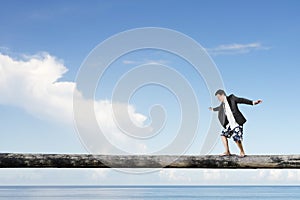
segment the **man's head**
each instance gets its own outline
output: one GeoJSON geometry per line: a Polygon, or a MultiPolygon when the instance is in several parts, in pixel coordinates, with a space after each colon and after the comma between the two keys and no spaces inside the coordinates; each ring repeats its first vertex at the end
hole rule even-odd
{"type": "Polygon", "coordinates": [[[220,102],[224,102],[224,100],[226,96],[226,94],[224,90],[220,89],[216,91],[215,95],[218,99],[220,102]]]}

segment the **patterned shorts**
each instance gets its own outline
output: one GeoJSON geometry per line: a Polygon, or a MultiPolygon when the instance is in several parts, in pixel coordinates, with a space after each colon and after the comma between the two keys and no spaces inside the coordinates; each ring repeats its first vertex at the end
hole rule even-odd
{"type": "Polygon", "coordinates": [[[235,142],[240,141],[242,141],[243,137],[243,126],[239,126],[235,127],[232,131],[230,127],[227,127],[229,128],[223,130],[221,134],[221,136],[224,136],[228,138],[232,137],[235,142]]]}

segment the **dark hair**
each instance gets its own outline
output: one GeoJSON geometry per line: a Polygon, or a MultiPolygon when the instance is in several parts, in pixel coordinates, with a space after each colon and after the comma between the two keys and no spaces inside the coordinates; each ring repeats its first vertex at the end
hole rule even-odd
{"type": "Polygon", "coordinates": [[[226,94],[224,90],[220,89],[215,92],[215,96],[219,94],[220,95],[225,95],[226,97],[226,94]]]}

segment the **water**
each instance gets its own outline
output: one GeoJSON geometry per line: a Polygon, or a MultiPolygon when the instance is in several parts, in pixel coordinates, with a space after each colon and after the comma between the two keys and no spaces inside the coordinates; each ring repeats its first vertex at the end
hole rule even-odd
{"type": "Polygon", "coordinates": [[[229,200],[244,199],[286,199],[284,200],[300,199],[300,186],[0,186],[0,200],[5,199],[38,200],[66,200],[70,199],[74,200],[105,199],[148,199],[146,200],[155,199],[200,199],[206,200],[215,199],[229,200]]]}

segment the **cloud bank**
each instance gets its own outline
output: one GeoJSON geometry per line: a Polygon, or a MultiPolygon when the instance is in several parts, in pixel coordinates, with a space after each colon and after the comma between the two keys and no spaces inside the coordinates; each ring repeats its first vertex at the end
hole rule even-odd
{"type": "Polygon", "coordinates": [[[263,46],[261,43],[257,42],[253,43],[243,44],[236,43],[230,44],[226,44],[220,45],[216,47],[212,48],[207,48],[208,53],[212,55],[229,54],[237,54],[248,53],[252,51],[259,50],[267,50],[271,48],[269,47],[263,46]]]}
{"type": "MultiPolygon", "coordinates": [[[[47,53],[43,53],[31,56],[25,56],[21,59],[15,59],[9,56],[0,53],[0,104],[18,107],[25,110],[33,116],[44,119],[72,125],[73,121],[73,93],[84,101],[91,101],[91,99],[84,99],[76,88],[76,83],[69,81],[59,81],[68,70],[63,62],[52,56],[47,53]]],[[[96,118],[103,132],[107,133],[109,141],[122,144],[127,147],[138,153],[142,153],[146,150],[146,146],[142,143],[129,140],[126,135],[122,133],[114,122],[111,102],[107,100],[94,100],[96,118]]],[[[125,106],[133,123],[142,126],[147,117],[141,114],[136,112],[135,107],[126,103],[118,103],[118,106],[125,106]]],[[[103,147],[103,151],[108,150],[103,147]]],[[[111,153],[106,151],[105,153],[111,153]]]]}

